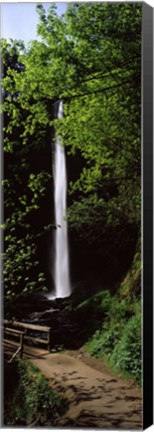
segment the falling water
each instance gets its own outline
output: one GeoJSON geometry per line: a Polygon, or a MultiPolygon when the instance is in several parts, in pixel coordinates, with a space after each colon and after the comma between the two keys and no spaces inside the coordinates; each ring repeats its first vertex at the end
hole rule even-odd
{"type": "MultiPolygon", "coordinates": [[[[55,215],[56,230],[55,237],[55,262],[54,277],[55,281],[56,297],[66,297],[70,295],[71,291],[70,287],[69,266],[68,238],[67,230],[66,211],[67,189],[66,161],[65,154],[65,148],[61,144],[58,136],[56,136],[55,145],[54,172],[54,193],[55,215]]],[[[63,117],[63,106],[62,102],[59,102],[58,107],[58,112],[57,116],[59,119],[63,117]]]]}

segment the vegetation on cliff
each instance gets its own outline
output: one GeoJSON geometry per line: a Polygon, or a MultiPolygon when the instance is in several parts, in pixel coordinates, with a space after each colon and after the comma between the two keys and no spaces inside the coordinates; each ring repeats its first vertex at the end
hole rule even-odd
{"type": "Polygon", "coordinates": [[[97,357],[105,357],[108,363],[115,371],[135,378],[136,381],[141,384],[142,360],[141,344],[142,340],[141,334],[142,330],[142,323],[141,314],[142,310],[141,303],[141,272],[140,263],[136,257],[131,269],[121,284],[116,294],[112,297],[109,291],[102,292],[99,296],[101,299],[101,305],[105,315],[101,327],[96,331],[85,345],[86,350],[97,357]]]}

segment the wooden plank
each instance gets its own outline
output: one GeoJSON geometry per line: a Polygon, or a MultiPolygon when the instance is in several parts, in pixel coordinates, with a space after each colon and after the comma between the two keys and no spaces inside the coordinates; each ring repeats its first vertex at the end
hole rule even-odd
{"type": "Polygon", "coordinates": [[[8,334],[13,334],[14,336],[18,336],[22,334],[25,334],[25,332],[10,328],[4,328],[4,332],[8,334]]]}
{"type": "Polygon", "coordinates": [[[48,340],[46,339],[47,340],[38,338],[30,336],[25,335],[27,336],[24,335],[24,341],[25,339],[29,340],[39,343],[48,344],[48,340]]]}
{"type": "MultiPolygon", "coordinates": [[[[30,359],[34,357],[39,357],[43,355],[44,357],[48,352],[45,346],[44,346],[41,348],[37,346],[37,347],[33,345],[28,345],[24,344],[24,348],[23,353],[24,358],[30,359]]],[[[4,353],[10,357],[15,351],[20,346],[16,343],[13,347],[12,345],[10,346],[7,342],[5,345],[3,340],[4,349],[3,347],[4,353]]]]}
{"type": "Polygon", "coordinates": [[[51,328],[48,334],[48,350],[50,353],[51,348],[51,328]]]}
{"type": "Polygon", "coordinates": [[[12,363],[13,359],[19,354],[20,351],[20,357],[21,355],[21,347],[18,347],[17,351],[16,351],[8,362],[8,363],[12,363]]]}
{"type": "Polygon", "coordinates": [[[36,330],[34,331],[46,332],[48,333],[49,332],[51,328],[46,326],[41,326],[33,324],[31,324],[23,322],[11,321],[4,319],[4,324],[8,324],[12,326],[19,327],[27,329],[36,330]]]}
{"type": "Polygon", "coordinates": [[[3,344],[8,346],[17,347],[19,345],[17,341],[10,340],[6,339],[3,339],[3,344]]]}
{"type": "Polygon", "coordinates": [[[20,337],[20,356],[22,359],[23,355],[23,348],[24,338],[24,334],[25,333],[21,332],[20,337]]]}
{"type": "Polygon", "coordinates": [[[25,339],[34,341],[39,342],[46,344],[48,344],[48,339],[44,339],[38,338],[34,336],[31,336],[27,335],[27,333],[20,331],[19,331],[15,329],[8,329],[8,328],[4,330],[5,334],[11,334],[12,336],[16,336],[18,337],[24,335],[24,341],[25,339]]]}
{"type": "MultiPolygon", "coordinates": [[[[13,341],[12,338],[16,338],[17,336],[20,338],[19,342],[20,346],[20,350],[19,351],[22,358],[24,341],[27,342],[24,340],[29,340],[33,342],[33,346],[36,347],[36,344],[43,344],[47,345],[48,350],[50,351],[51,343],[51,327],[37,325],[23,322],[4,320],[4,325],[8,327],[3,327],[4,337],[4,344],[10,346],[17,346],[18,342],[19,341],[13,341]],[[28,335],[27,331],[32,331],[32,330],[36,332],[45,333],[47,334],[46,340],[40,337],[36,337],[35,335],[28,335]],[[9,335],[13,337],[11,338],[7,337],[7,335],[9,335]],[[17,327],[15,328],[11,328],[8,326],[17,327]]],[[[14,355],[13,358],[15,358],[14,355]]]]}
{"type": "Polygon", "coordinates": [[[23,345],[24,333],[26,332],[15,330],[17,329],[12,329],[6,328],[5,330],[4,328],[4,333],[7,334],[11,334],[13,336],[19,337],[19,342],[17,342],[14,344],[12,344],[13,341],[9,339],[5,340],[4,338],[4,345],[5,347],[7,342],[8,347],[16,346],[17,344],[18,348],[17,349],[9,361],[10,364],[19,353],[20,353],[20,357],[22,358],[23,352],[23,345]]]}

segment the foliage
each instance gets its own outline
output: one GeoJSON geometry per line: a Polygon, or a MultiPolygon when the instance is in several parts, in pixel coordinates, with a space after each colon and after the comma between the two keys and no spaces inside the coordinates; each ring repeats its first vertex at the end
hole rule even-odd
{"type": "Polygon", "coordinates": [[[136,314],[132,316],[126,325],[120,339],[115,348],[110,358],[110,362],[114,369],[118,371],[131,373],[131,375],[135,377],[137,381],[141,382],[141,351],[141,314],[140,305],[137,304],[137,309],[136,314]]]}
{"type": "Polygon", "coordinates": [[[84,348],[97,357],[103,357],[105,356],[109,364],[115,371],[132,376],[140,383],[141,381],[141,307],[141,301],[138,292],[136,294],[136,290],[132,291],[132,280],[132,272],[135,279],[140,267],[140,263],[137,256],[132,266],[125,279],[122,282],[117,293],[113,296],[108,292],[101,292],[100,295],[102,298],[102,308],[105,313],[105,317],[102,321],[102,325],[100,329],[96,331],[86,344],[84,348]],[[124,291],[124,286],[126,283],[126,288],[124,291]]]}
{"type": "Polygon", "coordinates": [[[93,211],[93,236],[97,235],[95,227],[99,230],[101,235],[110,227],[114,226],[123,228],[129,224],[136,225],[140,232],[140,54],[141,32],[141,5],[117,4],[109,5],[105,3],[87,4],[71,4],[67,12],[67,26],[70,37],[74,42],[74,50],[76,57],[76,69],[78,73],[74,78],[73,88],[64,92],[65,104],[65,119],[57,126],[71,155],[75,155],[79,150],[84,161],[83,168],[77,181],[70,183],[70,193],[73,198],[73,202],[69,209],[68,218],[71,225],[76,227],[80,236],[91,236],[91,215],[93,211]],[[136,33],[135,44],[133,36],[134,29],[136,33]],[[129,28],[125,21],[129,22],[129,28]]]}
{"type": "Polygon", "coordinates": [[[45,278],[41,273],[35,272],[35,267],[37,270],[39,262],[36,259],[36,250],[35,237],[30,225],[28,222],[28,218],[29,214],[39,208],[39,193],[43,194],[45,189],[42,182],[48,181],[48,176],[42,173],[37,175],[29,174],[29,178],[26,179],[27,187],[27,191],[24,187],[23,182],[21,188],[21,177],[16,176],[16,184],[14,180],[14,189],[10,187],[12,183],[8,180],[4,180],[5,194],[6,199],[4,200],[5,206],[5,221],[3,227],[5,231],[5,251],[3,255],[4,265],[4,279],[6,300],[20,293],[20,287],[23,286],[23,292],[29,291],[38,285],[32,280],[30,272],[33,270],[33,275],[36,274],[39,282],[45,283],[45,278]]]}
{"type": "MultiPolygon", "coordinates": [[[[112,249],[113,237],[115,241],[114,255],[120,249],[132,257],[134,253],[131,238],[136,243],[140,235],[140,174],[141,158],[140,153],[141,84],[141,19],[142,7],[140,3],[129,3],[83,2],[68,4],[66,14],[58,17],[54,3],[50,6],[47,13],[41,4],[36,5],[39,16],[38,33],[40,41],[31,41],[27,51],[21,41],[2,41],[4,72],[2,88],[4,97],[3,109],[4,115],[4,144],[6,167],[4,182],[6,214],[4,224],[6,240],[5,259],[6,281],[5,279],[6,295],[10,298],[18,292],[23,292],[23,287],[20,283],[22,276],[22,264],[20,270],[20,263],[25,261],[27,269],[33,268],[32,263],[37,261],[35,236],[44,231],[44,226],[39,226],[37,230],[32,226],[32,214],[37,216],[50,179],[51,162],[44,170],[33,161],[42,157],[41,149],[46,148],[54,127],[62,138],[71,162],[79,156],[83,166],[77,171],[76,178],[69,176],[69,201],[68,220],[73,232],[92,248],[99,249],[101,254],[107,246],[112,249]],[[60,98],[64,101],[64,118],[59,120],[55,119],[56,103],[60,98]],[[17,275],[14,267],[15,263],[19,263],[17,275]]],[[[29,290],[36,288],[35,282],[39,275],[39,271],[24,276],[28,279],[24,289],[29,290]]]]}
{"type": "Polygon", "coordinates": [[[4,120],[3,124],[4,138],[4,178],[2,182],[4,193],[4,209],[5,207],[4,219],[1,227],[4,231],[4,248],[2,256],[4,272],[4,286],[5,304],[6,310],[10,310],[10,306],[13,299],[22,294],[38,289],[46,287],[46,280],[44,275],[39,268],[39,263],[37,255],[37,239],[44,231],[45,227],[41,226],[38,232],[32,224],[33,215],[39,210],[42,197],[46,194],[47,185],[52,176],[44,170],[39,171],[35,164],[36,153],[35,148],[41,149],[43,137],[47,133],[42,128],[41,119],[37,122],[30,117],[29,111],[21,106],[18,100],[18,93],[15,88],[15,83],[14,74],[21,75],[24,71],[24,66],[19,60],[19,56],[24,48],[23,44],[15,41],[8,43],[4,40],[2,42],[4,71],[6,75],[3,80],[4,101],[3,106],[4,120]]]}
{"type": "Polygon", "coordinates": [[[20,359],[16,364],[14,372],[16,376],[16,382],[13,389],[13,397],[6,399],[6,408],[4,421],[5,425],[14,426],[26,426],[33,427],[34,425],[39,426],[55,426],[58,424],[58,420],[61,414],[65,411],[66,405],[66,401],[60,397],[57,393],[50,388],[47,381],[38,369],[38,368],[30,363],[20,359]]]}
{"type": "MultiPolygon", "coordinates": [[[[71,228],[76,230],[78,236],[94,245],[98,236],[102,240],[106,231],[115,228],[112,237],[116,235],[116,231],[121,237],[124,230],[126,236],[129,225],[134,236],[134,229],[140,236],[140,118],[141,110],[140,106],[141,36],[141,5],[94,3],[69,4],[66,13],[62,18],[57,16],[53,5],[46,16],[43,6],[38,6],[40,21],[38,32],[42,40],[41,44],[33,44],[26,61],[26,71],[19,79],[26,83],[29,78],[29,70],[33,69],[33,62],[39,72],[38,79],[41,96],[48,87],[48,96],[54,101],[60,98],[64,99],[64,119],[52,121],[62,138],[68,153],[74,158],[78,153],[83,161],[83,167],[77,175],[77,180],[70,180],[69,184],[70,204],[68,214],[68,220],[71,228]]],[[[35,91],[38,84],[36,82],[30,85],[35,86],[35,91]]],[[[116,239],[116,248],[120,239],[116,239]]]]}
{"type": "MultiPolygon", "coordinates": [[[[142,266],[141,261],[141,256],[140,252],[137,252],[134,257],[134,259],[131,267],[125,278],[123,280],[120,286],[120,294],[122,298],[128,298],[133,299],[134,296],[140,296],[141,290],[141,270],[142,266]]],[[[138,251],[140,249],[139,245],[138,247],[138,251]]]]}
{"type": "Polygon", "coordinates": [[[116,371],[123,373],[128,373],[132,376],[139,382],[141,378],[141,319],[140,302],[137,302],[129,308],[126,302],[125,303],[114,297],[111,301],[111,305],[108,311],[106,318],[103,323],[102,329],[96,331],[90,340],[85,346],[88,351],[97,357],[106,357],[110,366],[116,371]],[[113,315],[113,310],[115,311],[115,315],[113,315]]]}

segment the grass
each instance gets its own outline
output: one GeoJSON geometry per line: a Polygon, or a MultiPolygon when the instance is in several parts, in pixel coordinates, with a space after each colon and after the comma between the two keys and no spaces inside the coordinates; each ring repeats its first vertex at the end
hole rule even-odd
{"type": "Polygon", "coordinates": [[[67,405],[66,400],[61,398],[48,384],[48,382],[41,373],[38,368],[31,363],[25,360],[19,360],[10,368],[5,370],[5,403],[4,426],[25,426],[29,427],[40,426],[51,426],[49,427],[57,426],[61,415],[65,412],[67,405]]]}

